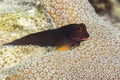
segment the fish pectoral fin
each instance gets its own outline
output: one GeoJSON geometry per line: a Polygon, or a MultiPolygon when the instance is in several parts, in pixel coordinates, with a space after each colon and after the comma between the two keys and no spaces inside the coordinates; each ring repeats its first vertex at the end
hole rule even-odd
{"type": "Polygon", "coordinates": [[[71,46],[67,44],[63,45],[62,45],[56,48],[58,49],[55,50],[64,51],[70,49],[71,46]]]}
{"type": "Polygon", "coordinates": [[[75,49],[74,48],[79,46],[80,44],[80,42],[75,43],[77,44],[73,44],[71,49],[75,49]]]}

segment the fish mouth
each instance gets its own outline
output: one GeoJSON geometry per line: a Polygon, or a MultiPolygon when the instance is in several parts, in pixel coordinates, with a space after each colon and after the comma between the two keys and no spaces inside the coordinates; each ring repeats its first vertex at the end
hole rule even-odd
{"type": "Polygon", "coordinates": [[[79,40],[84,40],[82,41],[89,39],[87,38],[82,38],[79,40]]]}
{"type": "Polygon", "coordinates": [[[84,41],[88,39],[89,38],[71,38],[72,40],[79,41],[84,41]]]}
{"type": "Polygon", "coordinates": [[[84,41],[88,39],[89,38],[89,34],[87,33],[84,35],[75,35],[68,37],[73,41],[78,41],[76,42],[83,41],[84,41]]]}

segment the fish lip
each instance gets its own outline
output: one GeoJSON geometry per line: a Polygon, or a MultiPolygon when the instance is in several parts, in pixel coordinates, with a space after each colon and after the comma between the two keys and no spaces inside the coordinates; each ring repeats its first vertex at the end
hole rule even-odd
{"type": "Polygon", "coordinates": [[[88,39],[89,38],[71,38],[76,41],[76,40],[79,41],[84,41],[88,39]]]}
{"type": "Polygon", "coordinates": [[[87,38],[82,38],[79,40],[84,40],[82,41],[89,39],[87,38]]]}

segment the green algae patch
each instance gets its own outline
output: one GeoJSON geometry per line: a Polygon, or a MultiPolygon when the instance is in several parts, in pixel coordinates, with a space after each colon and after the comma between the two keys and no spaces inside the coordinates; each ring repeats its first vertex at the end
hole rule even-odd
{"type": "Polygon", "coordinates": [[[115,2],[114,5],[114,10],[113,14],[119,19],[120,19],[120,4],[117,2],[115,2]]]}
{"type": "Polygon", "coordinates": [[[49,23],[48,22],[48,17],[43,13],[39,11],[35,8],[33,8],[25,11],[21,11],[14,13],[10,13],[0,14],[0,58],[1,56],[0,61],[0,68],[8,68],[13,67],[20,64],[20,62],[24,59],[22,58],[28,57],[32,54],[39,53],[39,56],[42,55],[46,54],[49,50],[50,51],[54,49],[55,48],[49,47],[44,47],[28,45],[29,46],[12,46],[8,45],[4,46],[2,44],[8,43],[14,40],[22,37],[29,34],[41,31],[46,30],[51,28],[51,24],[49,23]]]}
{"type": "Polygon", "coordinates": [[[8,42],[17,38],[19,38],[28,34],[37,32],[42,31],[46,29],[50,29],[49,28],[45,26],[47,26],[47,21],[45,20],[47,20],[46,16],[42,13],[38,12],[40,11],[34,10],[33,9],[32,15],[28,12],[30,11],[26,12],[28,11],[24,12],[14,13],[4,14],[0,15],[0,36],[1,34],[0,39],[0,44],[6,43],[5,39],[6,40],[8,41],[8,42]],[[10,37],[11,39],[11,40],[9,39],[10,37]]]}

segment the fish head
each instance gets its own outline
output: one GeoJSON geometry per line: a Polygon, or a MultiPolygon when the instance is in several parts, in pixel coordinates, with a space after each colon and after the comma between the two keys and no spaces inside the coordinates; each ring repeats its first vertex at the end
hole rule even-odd
{"type": "Polygon", "coordinates": [[[78,42],[81,41],[87,40],[89,37],[90,36],[86,29],[86,25],[82,23],[80,24],[75,24],[71,25],[71,29],[68,35],[69,35],[70,39],[71,39],[78,42]]]}

